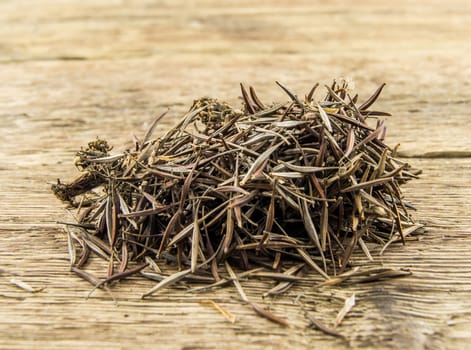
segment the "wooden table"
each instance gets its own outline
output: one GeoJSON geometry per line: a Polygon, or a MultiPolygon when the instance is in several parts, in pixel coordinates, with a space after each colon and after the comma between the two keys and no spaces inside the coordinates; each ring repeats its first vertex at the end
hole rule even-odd
{"type": "Polygon", "coordinates": [[[117,0],[41,1],[1,0],[0,6],[0,341],[1,349],[158,349],[243,349],[362,348],[467,349],[471,340],[471,193],[470,182],[471,160],[470,92],[471,88],[471,2],[463,0],[437,1],[395,1],[392,6],[373,1],[235,1],[225,5],[218,1],[121,1],[117,0]],[[209,294],[190,295],[180,288],[166,290],[150,300],[140,300],[139,295],[154,284],[137,276],[112,288],[117,306],[105,292],[97,291],[87,300],[90,286],[69,271],[66,236],[57,221],[70,219],[70,212],[50,193],[50,186],[58,177],[69,180],[77,174],[72,165],[75,151],[97,136],[110,140],[118,149],[130,141],[132,133],[142,134],[154,115],[172,107],[161,131],[174,123],[198,96],[207,95],[239,105],[239,81],[254,86],[264,101],[286,100],[285,94],[273,84],[278,79],[302,96],[317,81],[325,84],[341,76],[353,80],[360,95],[366,98],[382,81],[388,84],[377,108],[394,113],[387,119],[389,144],[401,143],[402,153],[412,164],[423,169],[423,176],[405,187],[405,194],[417,207],[416,219],[427,225],[427,232],[419,240],[391,247],[382,257],[374,250],[375,262],[369,265],[411,269],[413,276],[369,284],[316,289],[302,283],[277,300],[260,300],[260,291],[268,286],[255,283],[243,284],[251,298],[268,305],[295,326],[288,330],[254,315],[251,309],[239,302],[232,287],[209,294]],[[339,328],[349,342],[310,329],[294,299],[299,296],[318,320],[331,325],[345,298],[355,293],[358,301],[339,328]],[[238,321],[232,325],[213,309],[198,302],[209,297],[236,314],[238,321]],[[13,277],[43,291],[32,294],[12,285],[13,277]]]}

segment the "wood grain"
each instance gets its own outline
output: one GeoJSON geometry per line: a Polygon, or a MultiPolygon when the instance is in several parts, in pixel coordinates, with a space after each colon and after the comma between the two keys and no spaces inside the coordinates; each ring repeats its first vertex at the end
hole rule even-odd
{"type": "MultiPolygon", "coordinates": [[[[167,349],[310,348],[466,349],[471,339],[471,190],[469,176],[471,169],[471,128],[469,120],[471,68],[469,64],[471,7],[470,1],[397,1],[392,5],[370,1],[259,1],[170,1],[46,1],[3,0],[0,4],[0,211],[0,348],[4,349],[163,348],[167,349]],[[146,301],[138,297],[154,284],[136,277],[121,283],[112,290],[117,306],[106,292],[97,291],[87,300],[89,285],[69,272],[66,236],[57,222],[71,217],[66,208],[50,194],[49,187],[58,177],[69,179],[77,174],[72,166],[75,151],[98,135],[107,139],[119,149],[130,143],[132,133],[142,134],[155,115],[172,108],[158,132],[173,124],[195,98],[207,95],[239,105],[239,82],[254,85],[263,101],[285,100],[284,94],[273,82],[278,79],[302,97],[316,81],[326,84],[337,77],[350,77],[365,100],[382,81],[388,83],[376,108],[394,113],[387,121],[389,143],[401,142],[402,155],[418,157],[407,160],[425,171],[421,179],[406,186],[406,196],[419,208],[415,216],[428,227],[425,235],[405,246],[395,245],[379,258],[379,247],[371,250],[376,261],[370,264],[359,252],[353,261],[361,265],[409,268],[413,273],[410,277],[361,285],[349,285],[317,289],[305,281],[272,302],[272,310],[295,326],[288,330],[255,316],[251,308],[240,303],[236,291],[231,287],[208,294],[191,295],[181,288],[167,290],[146,301]],[[346,297],[356,292],[357,304],[337,329],[348,338],[348,343],[310,328],[295,300],[298,296],[317,319],[331,327],[346,297]],[[215,310],[198,302],[211,297],[238,317],[235,324],[229,323],[215,310]],[[8,282],[12,276],[44,291],[31,294],[8,282]],[[435,151],[436,158],[425,156],[435,151]]],[[[260,295],[270,285],[245,281],[244,287],[250,298],[268,306],[273,300],[261,300],[260,295]]]]}

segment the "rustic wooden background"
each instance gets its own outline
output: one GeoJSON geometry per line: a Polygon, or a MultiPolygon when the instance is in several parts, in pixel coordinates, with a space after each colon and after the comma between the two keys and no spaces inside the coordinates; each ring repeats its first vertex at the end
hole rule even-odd
{"type": "MultiPolygon", "coordinates": [[[[0,7],[0,349],[157,349],[205,349],[358,348],[466,349],[471,341],[471,193],[470,182],[471,160],[471,96],[471,2],[466,0],[434,1],[301,1],[297,0],[239,1],[131,1],[117,0],[43,1],[1,0],[0,7]],[[169,289],[150,300],[139,300],[139,295],[153,284],[138,277],[121,283],[113,289],[118,305],[100,290],[86,301],[90,286],[69,271],[66,237],[57,221],[71,218],[65,207],[50,193],[49,186],[56,178],[71,179],[77,174],[72,165],[75,150],[99,135],[119,147],[130,140],[132,133],[142,134],[153,117],[171,106],[167,127],[190,106],[192,100],[206,94],[238,105],[239,81],[255,86],[264,101],[287,99],[273,83],[278,79],[302,96],[316,82],[327,83],[338,76],[352,78],[360,95],[366,98],[382,81],[388,84],[377,108],[394,113],[388,120],[389,143],[401,143],[402,154],[424,171],[422,178],[406,186],[406,196],[419,208],[415,216],[429,228],[424,237],[405,246],[395,246],[369,265],[411,268],[412,277],[368,284],[315,290],[303,283],[272,304],[274,312],[286,317],[295,327],[287,330],[256,316],[236,299],[232,287],[207,295],[189,295],[182,289],[169,289]],[[300,295],[314,316],[330,326],[345,298],[356,292],[357,304],[339,328],[349,342],[306,328],[307,322],[293,300],[300,295]],[[197,302],[211,297],[236,315],[239,321],[230,325],[218,312],[197,302]],[[35,294],[20,289],[8,281],[13,277],[43,290],[35,294]]],[[[257,301],[263,284],[244,284],[250,297],[257,301]]]]}

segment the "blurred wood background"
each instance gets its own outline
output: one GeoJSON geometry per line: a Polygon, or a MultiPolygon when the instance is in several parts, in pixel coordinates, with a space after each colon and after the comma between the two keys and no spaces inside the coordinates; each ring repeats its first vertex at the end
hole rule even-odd
{"type": "MultiPolygon", "coordinates": [[[[471,2],[464,0],[436,1],[312,1],[287,0],[257,1],[141,1],[107,0],[54,1],[1,0],[0,9],[0,349],[237,349],[327,348],[402,349],[467,349],[471,341],[471,191],[470,182],[471,160],[470,92],[471,72],[471,2]],[[66,180],[78,175],[73,167],[74,152],[98,135],[119,148],[130,142],[132,133],[142,134],[155,115],[171,107],[160,133],[187,110],[195,98],[207,95],[239,105],[239,81],[256,87],[260,97],[267,102],[287,99],[273,81],[279,80],[302,96],[318,81],[325,84],[340,76],[354,80],[359,95],[366,99],[382,81],[388,84],[376,107],[394,114],[387,120],[389,144],[401,143],[402,154],[424,171],[422,178],[406,186],[405,194],[417,207],[416,218],[427,225],[427,234],[405,246],[395,245],[380,258],[376,249],[374,262],[367,265],[409,268],[413,276],[383,282],[318,289],[302,283],[277,300],[260,300],[260,292],[269,285],[250,283],[243,284],[251,298],[272,307],[273,311],[287,318],[295,327],[286,329],[255,316],[251,310],[238,301],[233,287],[202,295],[189,295],[182,289],[169,289],[150,300],[140,300],[138,296],[154,284],[136,276],[113,287],[118,306],[104,292],[98,291],[86,301],[90,286],[69,271],[66,236],[57,221],[71,219],[64,205],[53,196],[48,187],[59,177],[66,180]],[[294,299],[300,295],[313,315],[330,326],[345,298],[355,292],[358,302],[339,328],[349,341],[333,338],[309,327],[294,299]],[[228,323],[219,313],[198,301],[211,298],[238,316],[235,324],[228,323]],[[43,291],[33,294],[15,287],[9,280],[15,278],[43,291]]],[[[365,262],[360,253],[355,262],[365,262]]]]}

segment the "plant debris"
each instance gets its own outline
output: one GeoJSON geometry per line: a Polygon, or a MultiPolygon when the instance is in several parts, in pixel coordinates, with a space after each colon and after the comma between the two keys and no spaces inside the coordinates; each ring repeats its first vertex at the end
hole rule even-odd
{"type": "MultiPolygon", "coordinates": [[[[352,276],[348,274],[353,251],[360,250],[371,260],[370,248],[372,243],[385,247],[396,241],[403,242],[423,225],[415,224],[409,212],[413,207],[403,199],[400,187],[421,173],[396,157],[396,149],[384,144],[386,129],[383,117],[390,114],[370,109],[383,89],[384,83],[365,102],[358,104],[358,95],[352,96],[347,82],[333,82],[323,100],[314,100],[317,83],[303,100],[278,83],[289,97],[289,102],[267,105],[262,103],[252,87],[248,90],[241,84],[243,107],[238,109],[212,98],[202,98],[195,101],[187,114],[162,137],[152,138],[153,132],[165,114],[157,118],[142,139],[136,139],[134,149],[112,154],[108,141],[97,139],[78,152],[75,164],[82,174],[70,183],[59,182],[51,187],[57,197],[77,207],[77,222],[69,225],[69,248],[72,270],[99,288],[137,273],[160,282],[143,296],[150,296],[162,288],[182,280],[207,285],[203,289],[233,283],[244,301],[249,302],[239,281],[240,276],[256,276],[279,282],[266,295],[275,295],[285,291],[311,270],[327,284],[333,278],[338,284],[352,276]],[[100,279],[81,270],[93,254],[109,262],[106,277],[100,279]],[[246,271],[237,276],[230,264],[246,271]]],[[[382,277],[407,275],[382,271],[382,277]]]]}

